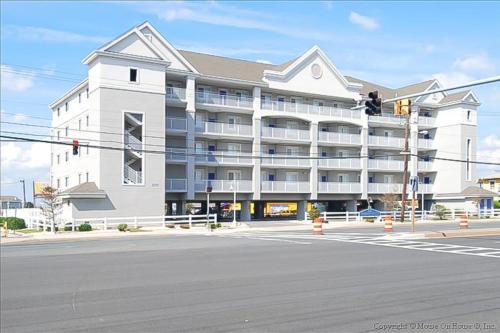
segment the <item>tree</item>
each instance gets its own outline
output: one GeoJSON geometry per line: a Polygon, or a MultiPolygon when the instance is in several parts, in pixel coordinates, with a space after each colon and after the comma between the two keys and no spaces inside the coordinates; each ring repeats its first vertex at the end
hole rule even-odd
{"type": "Polygon", "coordinates": [[[24,204],[24,208],[34,208],[34,204],[31,202],[27,202],[24,204]]]}
{"type": "Polygon", "coordinates": [[[186,215],[187,213],[188,215],[193,213],[194,207],[193,203],[186,203],[185,207],[186,211],[186,215]]]}
{"type": "Polygon", "coordinates": [[[442,205],[436,204],[433,207],[435,214],[440,220],[444,220],[446,216],[446,207],[442,205]]]}
{"type": "Polygon", "coordinates": [[[54,187],[47,186],[42,189],[41,195],[43,199],[41,208],[43,214],[51,224],[51,228],[52,232],[55,232],[55,227],[56,217],[59,215],[61,207],[61,201],[58,197],[58,191],[54,187]]]}
{"type": "Polygon", "coordinates": [[[382,201],[384,204],[384,209],[390,211],[392,211],[398,208],[399,206],[398,199],[398,195],[394,193],[384,193],[384,195],[382,197],[382,201]]]}

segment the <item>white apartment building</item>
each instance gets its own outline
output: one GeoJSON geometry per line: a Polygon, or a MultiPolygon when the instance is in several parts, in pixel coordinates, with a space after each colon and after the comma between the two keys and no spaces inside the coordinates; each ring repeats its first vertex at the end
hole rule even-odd
{"type": "MultiPolygon", "coordinates": [[[[296,202],[298,218],[303,218],[309,202],[323,203],[328,210],[355,210],[366,206],[367,199],[381,209],[380,197],[385,193],[401,193],[403,171],[404,120],[393,116],[393,104],[383,105],[383,116],[367,116],[360,106],[369,91],[377,90],[384,99],[441,87],[438,81],[431,80],[396,89],[392,89],[341,74],[324,52],[316,45],[299,57],[279,65],[274,65],[177,50],[148,22],[137,26],[85,57],[83,63],[88,66],[88,77],[49,106],[53,110],[52,139],[70,143],[76,138],[80,143],[79,155],[73,155],[71,145],[52,145],[51,183],[59,189],[64,202],[64,215],[69,218],[111,216],[158,216],[166,213],[182,213],[187,202],[205,204],[207,184],[212,187],[211,201],[215,203],[232,202],[234,190],[241,207],[241,219],[260,218],[267,202],[296,202]]],[[[411,119],[410,148],[412,155],[409,165],[410,174],[421,178],[419,200],[424,195],[426,208],[439,193],[458,193],[475,183],[475,164],[435,160],[434,157],[469,160],[475,160],[478,99],[471,90],[454,93],[440,93],[414,99],[411,119]]]]}

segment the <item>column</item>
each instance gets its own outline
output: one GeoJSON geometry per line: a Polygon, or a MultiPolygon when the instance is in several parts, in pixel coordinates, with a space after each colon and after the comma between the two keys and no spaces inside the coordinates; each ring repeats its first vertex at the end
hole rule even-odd
{"type": "Polygon", "coordinates": [[[307,201],[303,200],[304,201],[299,201],[297,205],[297,220],[305,220],[306,217],[307,201]]]}
{"type": "Polygon", "coordinates": [[[361,141],[362,145],[360,154],[362,157],[360,161],[361,163],[361,177],[360,177],[362,196],[361,194],[361,199],[366,200],[368,199],[368,146],[369,136],[368,117],[362,108],[361,113],[362,128],[361,131],[361,141]]]}
{"type": "Polygon", "coordinates": [[[253,143],[252,147],[253,163],[252,185],[253,195],[253,200],[260,200],[261,196],[261,159],[256,157],[261,157],[261,113],[260,115],[261,107],[261,87],[254,87],[253,92],[253,108],[254,112],[253,119],[253,143]]]}
{"type": "Polygon", "coordinates": [[[250,221],[251,219],[251,214],[250,207],[251,201],[249,200],[243,200],[245,201],[241,201],[241,208],[240,217],[241,221],[250,221]]]}
{"type": "Polygon", "coordinates": [[[318,122],[314,121],[316,122],[311,122],[310,130],[311,140],[310,152],[311,160],[311,169],[309,183],[310,181],[310,194],[311,192],[310,199],[313,200],[317,200],[318,198],[318,155],[319,157],[318,150],[318,122]]]}
{"type": "Polygon", "coordinates": [[[195,142],[195,81],[194,77],[187,77],[186,86],[186,94],[187,104],[186,108],[187,126],[186,144],[187,152],[186,174],[187,182],[187,192],[186,199],[193,200],[195,195],[194,177],[195,169],[195,159],[194,154],[195,150],[194,146],[195,142]]]}

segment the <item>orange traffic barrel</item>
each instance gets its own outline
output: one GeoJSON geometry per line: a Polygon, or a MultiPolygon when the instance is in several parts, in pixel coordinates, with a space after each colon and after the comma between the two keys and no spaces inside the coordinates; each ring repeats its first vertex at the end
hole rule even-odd
{"type": "Polygon", "coordinates": [[[392,216],[385,216],[384,219],[384,231],[387,232],[392,232],[393,230],[393,220],[392,216]]]}
{"type": "Polygon", "coordinates": [[[468,229],[469,226],[468,221],[468,217],[465,215],[460,215],[458,219],[459,221],[459,228],[462,229],[468,229]]]}
{"type": "Polygon", "coordinates": [[[313,223],[313,234],[316,235],[323,235],[322,228],[322,224],[323,222],[321,218],[316,218],[313,223]]]}

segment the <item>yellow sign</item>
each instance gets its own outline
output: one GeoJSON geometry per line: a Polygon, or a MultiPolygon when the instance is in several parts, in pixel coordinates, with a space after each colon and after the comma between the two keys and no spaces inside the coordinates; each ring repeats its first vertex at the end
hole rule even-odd
{"type": "Polygon", "coordinates": [[[394,115],[399,116],[403,115],[407,115],[411,113],[411,100],[409,99],[405,99],[397,101],[394,104],[394,115]]]}
{"type": "Polygon", "coordinates": [[[38,196],[43,196],[43,189],[49,186],[50,185],[42,182],[34,182],[34,193],[35,197],[38,196]]]}

